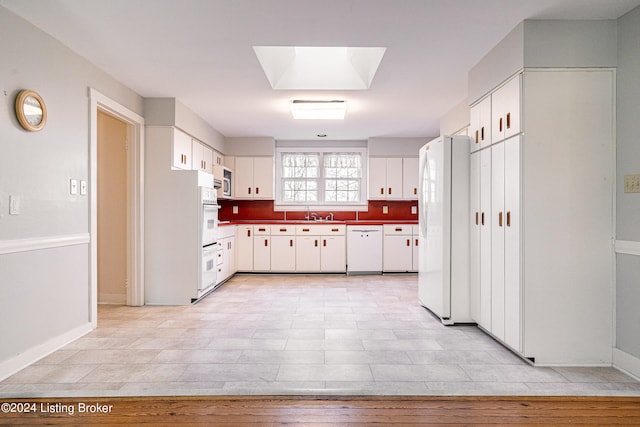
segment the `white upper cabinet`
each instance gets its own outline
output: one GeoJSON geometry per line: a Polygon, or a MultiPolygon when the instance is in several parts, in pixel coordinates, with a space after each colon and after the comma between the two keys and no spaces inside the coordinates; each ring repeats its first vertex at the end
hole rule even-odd
{"type": "Polygon", "coordinates": [[[194,139],[192,141],[192,156],[191,169],[195,170],[199,170],[210,173],[213,173],[213,149],[206,145],[194,139]]]}
{"type": "Polygon", "coordinates": [[[190,136],[178,129],[172,128],[172,165],[174,168],[190,170],[192,166],[192,140],[190,136]]]}
{"type": "Polygon", "coordinates": [[[491,96],[491,143],[495,143],[520,133],[520,121],[521,79],[521,75],[519,74],[497,89],[491,96]]]}
{"type": "Polygon", "coordinates": [[[418,157],[408,157],[402,159],[402,184],[403,192],[402,190],[403,199],[417,199],[418,195],[419,167],[418,165],[419,161],[418,157]]]}
{"type": "Polygon", "coordinates": [[[235,157],[235,198],[242,199],[273,199],[274,193],[273,189],[274,183],[274,170],[273,157],[235,157]]]}
{"type": "Polygon", "coordinates": [[[492,96],[488,96],[470,108],[470,120],[469,135],[471,138],[470,151],[473,152],[490,145],[492,140],[491,118],[492,108],[492,96]]]}
{"type": "Polygon", "coordinates": [[[369,157],[369,200],[417,199],[418,165],[417,158],[388,157],[369,157]]]}

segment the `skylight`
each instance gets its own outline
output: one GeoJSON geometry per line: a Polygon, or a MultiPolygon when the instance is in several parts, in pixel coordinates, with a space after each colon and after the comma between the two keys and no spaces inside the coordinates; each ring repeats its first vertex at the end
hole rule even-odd
{"type": "Polygon", "coordinates": [[[253,48],[267,78],[274,90],[364,90],[369,88],[375,75],[386,49],[382,47],[304,47],[270,46],[254,46],[253,48]]]}

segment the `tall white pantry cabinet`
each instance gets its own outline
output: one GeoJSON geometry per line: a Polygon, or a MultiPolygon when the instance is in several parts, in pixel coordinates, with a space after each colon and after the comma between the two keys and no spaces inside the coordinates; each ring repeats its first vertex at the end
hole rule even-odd
{"type": "Polygon", "coordinates": [[[472,117],[486,117],[487,105],[491,105],[490,123],[471,122],[471,268],[471,311],[473,319],[485,330],[516,352],[538,365],[610,365],[612,344],[613,199],[614,177],[614,71],[610,69],[525,69],[472,105],[472,117]],[[474,141],[479,125],[489,129],[491,144],[474,141]],[[482,107],[483,115],[473,111],[482,107]]]}

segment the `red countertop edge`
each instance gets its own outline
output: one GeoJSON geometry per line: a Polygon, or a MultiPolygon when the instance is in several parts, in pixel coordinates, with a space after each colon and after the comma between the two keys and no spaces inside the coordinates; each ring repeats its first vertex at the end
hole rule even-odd
{"type": "Polygon", "coordinates": [[[414,225],[418,225],[418,221],[404,220],[391,220],[387,221],[381,220],[369,220],[357,221],[353,220],[339,221],[306,221],[284,220],[239,220],[237,221],[227,221],[219,222],[219,226],[244,225],[255,225],[259,224],[272,225],[270,224],[277,225],[285,224],[294,225],[396,225],[401,224],[414,225]]]}

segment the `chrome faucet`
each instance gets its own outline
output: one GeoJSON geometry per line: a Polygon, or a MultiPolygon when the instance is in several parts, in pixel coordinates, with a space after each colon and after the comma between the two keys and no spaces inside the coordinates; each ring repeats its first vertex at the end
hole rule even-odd
{"type": "Polygon", "coordinates": [[[333,212],[330,212],[328,216],[327,214],[326,221],[332,221],[334,220],[334,216],[333,212]]]}
{"type": "Polygon", "coordinates": [[[312,213],[311,216],[312,220],[314,221],[318,221],[318,215],[316,213],[312,213]]]}

